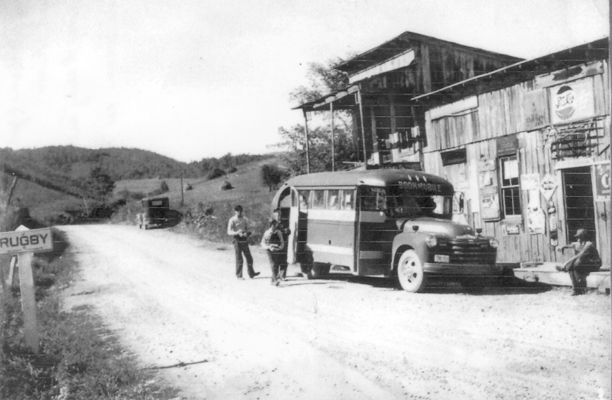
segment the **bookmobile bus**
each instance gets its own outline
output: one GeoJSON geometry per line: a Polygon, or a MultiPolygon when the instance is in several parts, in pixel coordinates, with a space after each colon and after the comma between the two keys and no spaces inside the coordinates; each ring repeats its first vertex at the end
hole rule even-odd
{"type": "Polygon", "coordinates": [[[372,169],[308,174],[291,178],[278,191],[274,197],[272,207],[279,210],[281,221],[290,228],[287,251],[287,263],[299,263],[303,273],[312,279],[332,272],[361,276],[395,278],[403,289],[410,292],[422,292],[430,279],[440,278],[457,281],[470,288],[479,287],[489,279],[503,276],[502,268],[496,264],[497,243],[495,239],[483,236],[468,225],[454,223],[451,219],[453,186],[441,177],[418,171],[402,169],[372,169]]]}

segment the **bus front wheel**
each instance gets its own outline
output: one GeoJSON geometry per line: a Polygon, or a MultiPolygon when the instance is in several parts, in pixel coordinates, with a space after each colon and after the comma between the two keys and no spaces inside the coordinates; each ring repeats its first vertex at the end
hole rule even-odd
{"type": "Polygon", "coordinates": [[[413,250],[405,250],[400,257],[397,268],[397,279],[402,289],[409,292],[421,292],[426,288],[427,280],[423,269],[423,265],[417,253],[413,250]]]}

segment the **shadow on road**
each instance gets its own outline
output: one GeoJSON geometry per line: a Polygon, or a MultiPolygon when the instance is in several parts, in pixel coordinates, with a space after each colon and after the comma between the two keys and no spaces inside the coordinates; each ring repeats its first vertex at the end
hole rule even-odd
{"type": "MultiPolygon", "coordinates": [[[[536,282],[527,282],[511,276],[508,276],[496,282],[492,282],[482,287],[477,286],[468,288],[462,286],[460,283],[442,280],[434,280],[430,281],[425,293],[449,294],[484,295],[511,295],[534,294],[542,293],[552,290],[552,286],[536,282]]],[[[305,278],[297,277],[283,283],[285,287],[308,285],[328,285],[330,289],[340,289],[343,287],[333,283],[341,282],[361,285],[365,285],[384,290],[393,291],[402,291],[394,279],[363,277],[331,274],[324,279],[308,280],[305,278]]]]}

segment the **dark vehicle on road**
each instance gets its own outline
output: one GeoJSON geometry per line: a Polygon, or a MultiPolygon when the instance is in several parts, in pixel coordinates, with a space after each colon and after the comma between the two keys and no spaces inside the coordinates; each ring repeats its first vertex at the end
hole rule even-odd
{"type": "Polygon", "coordinates": [[[452,208],[453,186],[441,177],[414,170],[379,169],[316,173],[294,177],[281,187],[274,198],[272,207],[280,209],[281,222],[290,228],[287,252],[287,263],[299,263],[303,273],[312,278],[331,272],[362,276],[396,278],[403,289],[412,292],[421,292],[427,287],[428,279],[439,278],[457,281],[470,288],[479,287],[489,279],[502,277],[502,267],[496,264],[497,240],[481,235],[481,231],[452,221],[452,208]]]}
{"type": "Polygon", "coordinates": [[[137,215],[137,221],[139,228],[144,229],[169,227],[178,224],[182,218],[182,214],[175,210],[170,209],[168,197],[161,197],[159,198],[148,198],[142,199],[143,212],[137,215]]]}

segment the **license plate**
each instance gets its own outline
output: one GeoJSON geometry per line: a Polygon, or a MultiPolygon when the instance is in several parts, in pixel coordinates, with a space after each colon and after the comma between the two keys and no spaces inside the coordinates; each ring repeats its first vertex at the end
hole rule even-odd
{"type": "Polygon", "coordinates": [[[448,263],[450,259],[449,256],[450,255],[440,255],[436,254],[435,256],[434,254],[434,262],[448,263]]]}

